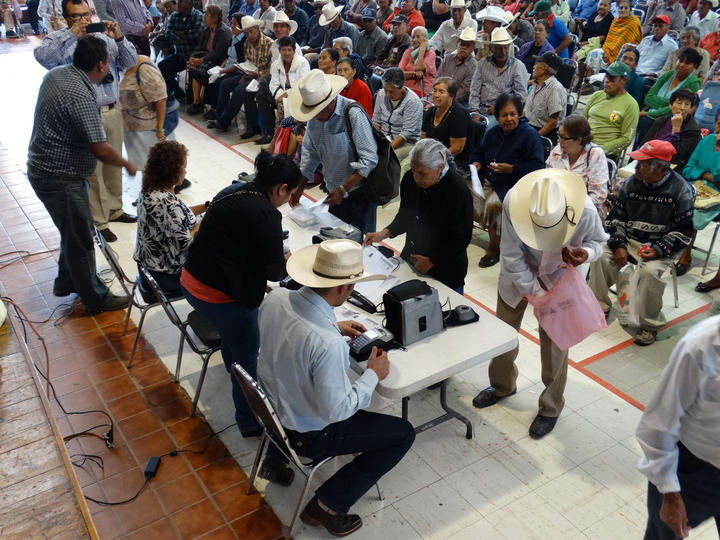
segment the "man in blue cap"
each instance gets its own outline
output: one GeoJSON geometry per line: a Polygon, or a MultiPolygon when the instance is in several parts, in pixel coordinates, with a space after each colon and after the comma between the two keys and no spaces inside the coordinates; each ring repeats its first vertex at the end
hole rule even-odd
{"type": "Polygon", "coordinates": [[[377,26],[377,13],[375,8],[367,7],[361,11],[361,21],[363,29],[358,38],[355,51],[363,60],[366,66],[370,67],[375,65],[387,42],[390,37],[377,26]]]}

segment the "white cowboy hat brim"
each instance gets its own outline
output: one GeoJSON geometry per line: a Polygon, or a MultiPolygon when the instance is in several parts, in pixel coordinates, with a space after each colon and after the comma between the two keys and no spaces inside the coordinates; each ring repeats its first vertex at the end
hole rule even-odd
{"type": "Polygon", "coordinates": [[[570,239],[582,214],[587,196],[587,189],[581,177],[570,171],[559,169],[540,169],[523,176],[508,193],[509,203],[509,217],[515,231],[522,242],[532,248],[544,251],[560,248],[570,239]],[[530,209],[530,196],[533,185],[536,181],[546,177],[550,177],[560,184],[561,189],[565,196],[567,209],[566,216],[572,219],[574,226],[568,219],[564,218],[553,228],[544,228],[536,225],[531,218],[530,209]]]}
{"type": "Polygon", "coordinates": [[[297,31],[298,27],[298,23],[295,21],[291,19],[287,20],[278,20],[280,21],[275,20],[271,22],[268,23],[270,30],[272,30],[274,24],[278,23],[281,24],[288,24],[290,27],[290,31],[289,35],[292,35],[297,31]]]}
{"type": "Polygon", "coordinates": [[[347,86],[348,82],[344,77],[333,75],[325,75],[330,84],[331,88],[330,94],[324,100],[313,106],[308,106],[304,104],[297,84],[291,88],[288,94],[288,105],[290,109],[291,116],[297,121],[306,122],[312,119],[321,111],[347,86]]]}
{"type": "Polygon", "coordinates": [[[365,271],[358,275],[352,277],[334,278],[318,274],[313,271],[313,267],[320,244],[315,244],[304,248],[292,254],[286,264],[286,269],[289,276],[295,281],[305,286],[316,288],[324,288],[366,281],[377,280],[384,280],[387,276],[380,274],[370,274],[365,271]]]}
{"type": "Polygon", "coordinates": [[[252,21],[248,21],[244,24],[241,23],[243,31],[244,30],[254,27],[264,27],[265,25],[264,21],[257,19],[252,19],[252,21]]]}
{"type": "Polygon", "coordinates": [[[318,21],[319,26],[326,26],[336,18],[339,16],[342,10],[341,8],[335,7],[335,14],[332,18],[327,19],[323,13],[319,16],[318,21]]]}
{"type": "Polygon", "coordinates": [[[511,45],[513,44],[513,40],[511,39],[495,41],[489,40],[483,40],[479,39],[481,40],[476,40],[480,43],[490,45],[511,45]]]}

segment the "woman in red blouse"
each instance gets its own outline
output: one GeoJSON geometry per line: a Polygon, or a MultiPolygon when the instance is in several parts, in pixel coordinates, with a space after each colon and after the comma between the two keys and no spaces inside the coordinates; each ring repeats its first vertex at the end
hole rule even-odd
{"type": "Polygon", "coordinates": [[[350,57],[344,57],[339,60],[337,64],[337,74],[348,80],[348,86],[339,94],[345,97],[354,100],[362,106],[371,118],[373,114],[372,103],[372,95],[370,90],[366,83],[357,78],[357,71],[350,57]]]}

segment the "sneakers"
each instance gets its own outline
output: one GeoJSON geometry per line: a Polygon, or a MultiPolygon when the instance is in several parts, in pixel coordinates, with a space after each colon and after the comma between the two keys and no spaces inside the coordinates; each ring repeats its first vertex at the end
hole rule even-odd
{"type": "Polygon", "coordinates": [[[286,487],[290,486],[292,484],[295,474],[293,469],[286,464],[282,463],[277,460],[271,460],[265,459],[262,464],[258,472],[258,476],[276,484],[286,487]]]}
{"type": "Polygon", "coordinates": [[[330,534],[340,537],[349,535],[359,529],[362,525],[362,520],[357,514],[333,514],[321,508],[318,501],[317,496],[314,496],[306,506],[300,516],[301,520],[308,525],[313,526],[323,525],[330,534]]]}
{"type": "Polygon", "coordinates": [[[473,405],[477,408],[485,408],[491,406],[495,404],[506,397],[514,395],[517,391],[515,390],[505,396],[497,396],[494,392],[495,389],[491,386],[490,386],[479,393],[473,400],[473,405]]]}
{"type": "Polygon", "coordinates": [[[653,344],[656,340],[657,330],[640,329],[640,331],[635,335],[634,340],[634,344],[641,346],[647,346],[653,344]]]}
{"type": "Polygon", "coordinates": [[[537,440],[542,438],[553,430],[557,421],[557,417],[549,417],[538,414],[533,421],[529,429],[529,433],[530,437],[537,440]]]}

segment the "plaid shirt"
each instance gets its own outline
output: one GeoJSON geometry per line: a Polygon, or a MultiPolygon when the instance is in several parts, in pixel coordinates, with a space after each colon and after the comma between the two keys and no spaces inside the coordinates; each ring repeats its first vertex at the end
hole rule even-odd
{"type": "Polygon", "coordinates": [[[197,46],[200,36],[205,26],[203,14],[194,7],[186,17],[179,12],[172,13],[168,21],[165,33],[166,38],[175,46],[175,51],[183,60],[187,61],[197,46]],[[184,42],[177,35],[177,31],[185,33],[184,42]]]}
{"type": "Polygon", "coordinates": [[[39,91],[35,114],[34,124],[29,147],[28,166],[28,176],[33,177],[55,177],[86,178],[92,175],[97,163],[96,157],[90,152],[89,145],[106,141],[106,135],[102,124],[100,110],[97,104],[94,88],[86,74],[72,65],[67,65],[52,69],[44,78],[39,91]]]}
{"type": "Polygon", "coordinates": [[[257,45],[252,45],[249,40],[245,39],[245,59],[255,65],[258,69],[259,79],[269,75],[270,71],[271,59],[270,49],[273,41],[261,32],[260,39],[257,45]]]}

